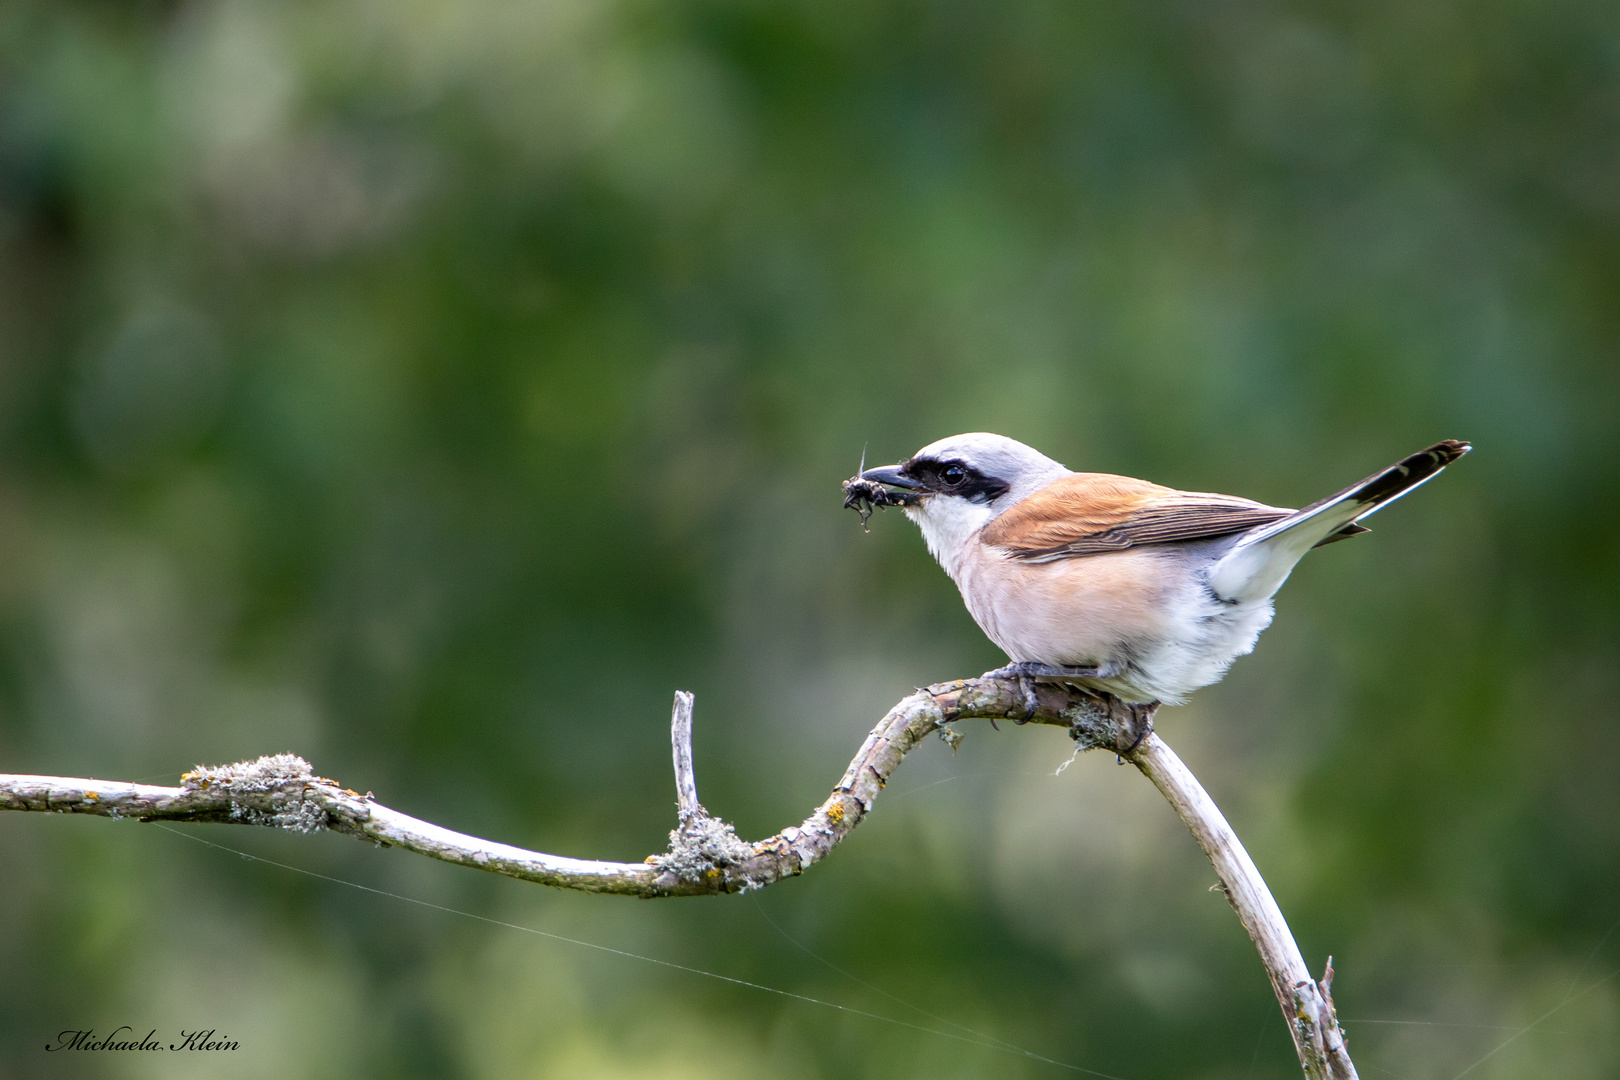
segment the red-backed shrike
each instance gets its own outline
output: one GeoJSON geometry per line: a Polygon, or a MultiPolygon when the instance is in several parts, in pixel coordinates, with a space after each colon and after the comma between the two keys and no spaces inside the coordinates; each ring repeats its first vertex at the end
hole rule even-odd
{"type": "Polygon", "coordinates": [[[846,484],[847,502],[896,503],[919,525],[929,549],[958,587],[977,625],[1014,661],[990,675],[1069,681],[1111,693],[1125,701],[1180,703],[1194,690],[1218,681],[1236,657],[1248,653],[1273,616],[1272,597],[1308,549],[1367,530],[1354,523],[1431,478],[1472,447],[1451,439],[1418,452],[1331,497],[1296,511],[1225,495],[1181,491],[1118,475],[1074,472],[1016,440],[988,433],[969,433],[934,442],[901,464],[865,470],[846,484]]]}

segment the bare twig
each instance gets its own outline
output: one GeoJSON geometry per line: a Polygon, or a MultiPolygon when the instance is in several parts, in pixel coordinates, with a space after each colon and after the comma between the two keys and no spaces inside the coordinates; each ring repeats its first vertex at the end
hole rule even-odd
{"type": "Polygon", "coordinates": [[[697,794],[692,748],[692,728],[695,697],[690,691],[679,691],[675,691],[671,728],[673,758],[678,804],[678,820],[683,824],[693,817],[703,813],[697,794]]]}
{"type": "Polygon", "coordinates": [[[677,692],[671,732],[679,811],[669,851],[636,864],[580,860],[526,850],[461,834],[406,815],[315,774],[305,760],[286,754],[228,766],[193,769],[178,788],[63,777],[0,775],[0,810],[82,813],[144,821],[222,822],[273,826],[307,832],[324,828],[463,865],[557,887],[651,898],[748,891],[800,873],[829,853],[863,819],[904,756],[932,732],[954,745],[962,738],[950,725],[958,720],[1007,718],[1067,728],[1080,749],[1104,748],[1130,761],[1159,787],[1212,862],[1227,896],[1259,952],[1289,1024],[1305,1074],[1311,1080],[1354,1080],[1355,1075],[1331,1004],[1331,960],[1321,983],[1312,979],[1278,907],[1237,837],[1192,773],[1150,728],[1154,707],[1135,706],[1067,685],[1035,684],[1035,713],[1028,715],[1028,689],[1006,680],[972,679],[931,685],[900,701],[872,730],[831,795],[803,822],[756,843],[747,843],[698,804],[691,752],[692,694],[677,692]]]}

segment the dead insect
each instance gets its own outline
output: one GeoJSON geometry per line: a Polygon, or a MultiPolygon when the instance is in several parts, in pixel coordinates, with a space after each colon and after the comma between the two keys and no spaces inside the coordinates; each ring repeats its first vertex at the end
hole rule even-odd
{"type": "Polygon", "coordinates": [[[863,479],[857,475],[841,483],[845,496],[843,507],[856,509],[860,516],[863,530],[868,529],[867,524],[875,509],[891,506],[904,506],[918,500],[912,493],[894,491],[875,481],[863,479]]]}
{"type": "Polygon", "coordinates": [[[868,522],[876,507],[883,505],[886,494],[881,486],[874,482],[862,480],[858,475],[846,480],[841,484],[845,495],[843,507],[856,509],[864,531],[869,531],[868,522]]]}
{"type": "Polygon", "coordinates": [[[842,488],[845,493],[844,508],[855,508],[860,516],[863,531],[869,531],[868,522],[875,509],[895,505],[908,505],[917,501],[917,497],[909,493],[889,489],[877,481],[864,479],[866,448],[864,445],[856,475],[842,483],[842,488]]]}

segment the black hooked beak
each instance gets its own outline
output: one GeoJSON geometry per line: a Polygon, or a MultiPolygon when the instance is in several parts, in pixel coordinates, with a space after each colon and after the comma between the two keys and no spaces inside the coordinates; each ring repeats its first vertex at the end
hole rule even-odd
{"type": "Polygon", "coordinates": [[[908,490],[921,490],[923,485],[905,474],[902,465],[891,465],[864,470],[859,475],[860,480],[871,482],[908,490]]]}

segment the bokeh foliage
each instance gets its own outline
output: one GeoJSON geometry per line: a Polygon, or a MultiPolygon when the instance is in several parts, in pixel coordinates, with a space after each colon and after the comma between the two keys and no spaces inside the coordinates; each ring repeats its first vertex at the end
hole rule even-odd
{"type": "MultiPolygon", "coordinates": [[[[673,816],[665,726],[674,688],[697,690],[698,784],[708,806],[757,837],[801,816],[837,776],[869,724],[913,686],[998,663],[904,520],[879,516],[867,536],[838,507],[840,478],[957,430],[998,430],[1078,467],[1301,505],[1441,436],[1474,439],[1478,452],[1374,522],[1376,535],[1314,555],[1290,583],[1258,652],[1159,726],[1212,788],[1267,874],[1313,965],[1337,954],[1337,996],[1364,1074],[1449,1079],[1546,1011],[1563,1006],[1469,1076],[1603,1078],[1620,1071],[1620,879],[1620,544],[1620,9],[1590,0],[1368,3],[625,0],[8,0],[0,26],[0,769],[171,782],[189,765],[293,749],[345,783],[448,826],[572,855],[633,859],[660,848],[673,816]]],[[[0,822],[0,1077],[288,1076],[491,1077],[1053,1077],[1064,1069],[250,863],[150,827],[6,815],[0,822]],[[245,1046],[227,1062],[41,1052],[57,1030],[217,1028],[245,1046]]],[[[1055,734],[1005,729],[919,752],[854,839],[810,875],[751,897],[650,904],[552,893],[338,840],[195,828],[190,834],[383,890],[935,1026],[918,1008],[1049,1057],[1129,1079],[1298,1075],[1258,963],[1187,836],[1141,779],[1094,754],[1053,778],[1068,750],[1055,734]]]]}

